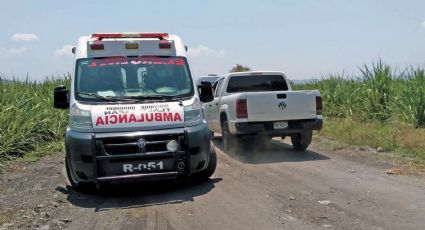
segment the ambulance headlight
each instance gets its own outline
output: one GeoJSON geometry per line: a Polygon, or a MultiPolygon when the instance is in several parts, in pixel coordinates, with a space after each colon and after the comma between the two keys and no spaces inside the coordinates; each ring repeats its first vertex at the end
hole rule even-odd
{"type": "Polygon", "coordinates": [[[83,110],[79,108],[78,107],[76,104],[73,104],[70,109],[70,121],[71,125],[77,128],[92,128],[91,114],[89,110],[83,110]]]}
{"type": "Polygon", "coordinates": [[[195,123],[201,121],[203,117],[202,110],[202,106],[201,102],[197,99],[196,98],[192,104],[184,107],[184,117],[185,123],[195,123]]]}

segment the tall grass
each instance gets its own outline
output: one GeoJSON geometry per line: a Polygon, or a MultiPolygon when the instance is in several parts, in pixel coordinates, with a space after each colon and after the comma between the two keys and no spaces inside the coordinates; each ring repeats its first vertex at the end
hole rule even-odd
{"type": "Polygon", "coordinates": [[[30,81],[29,79],[24,81],[12,80],[5,80],[0,77],[0,161],[20,156],[35,149],[36,148],[49,142],[63,138],[64,132],[67,122],[67,118],[66,111],[61,111],[53,109],[53,91],[54,87],[61,84],[67,85],[69,81],[69,77],[64,79],[47,79],[41,82],[30,81]]]}
{"type": "Polygon", "coordinates": [[[359,92],[359,83],[357,80],[351,79],[346,78],[343,74],[335,74],[318,81],[310,82],[304,85],[298,86],[295,88],[312,89],[317,89],[321,92],[323,99],[324,106],[326,109],[326,115],[332,117],[345,117],[353,115],[356,110],[357,112],[357,106],[360,101],[359,92]]]}
{"type": "Polygon", "coordinates": [[[396,95],[394,100],[393,107],[394,116],[398,119],[411,124],[416,127],[425,127],[425,70],[420,68],[410,68],[405,76],[402,76],[399,80],[398,87],[400,91],[398,95],[396,95]]]}
{"type": "Polygon", "coordinates": [[[388,120],[391,116],[390,112],[391,108],[391,103],[394,95],[392,86],[394,77],[391,70],[391,66],[385,65],[381,60],[376,63],[373,63],[371,68],[366,65],[359,69],[362,73],[362,79],[361,96],[363,104],[364,111],[365,111],[364,115],[368,118],[384,121],[388,120]]]}
{"type": "MultiPolygon", "coordinates": [[[[317,81],[313,81],[302,85],[296,85],[295,89],[317,89],[321,91],[324,105],[324,115],[328,118],[339,118],[359,120],[366,123],[384,125],[398,123],[404,128],[406,124],[416,128],[425,128],[425,69],[420,67],[396,71],[381,61],[360,67],[361,75],[348,77],[343,74],[334,74],[317,81]]],[[[62,139],[67,122],[67,112],[53,109],[53,88],[59,84],[69,85],[69,77],[62,79],[47,79],[41,82],[36,82],[28,80],[23,81],[2,79],[0,75],[0,161],[21,156],[49,142],[62,139]]],[[[422,146],[407,141],[415,139],[412,136],[402,142],[393,136],[388,145],[392,147],[394,141],[400,142],[399,146],[412,146],[425,156],[422,146]]],[[[420,129],[417,133],[421,133],[425,129],[420,129]]],[[[365,136],[364,140],[372,138],[365,136]]],[[[353,132],[349,138],[353,139],[353,132]]]]}
{"type": "Polygon", "coordinates": [[[406,123],[417,128],[421,127],[425,127],[425,69],[420,67],[407,69],[398,71],[393,70],[390,66],[385,64],[381,60],[371,65],[365,65],[360,68],[361,75],[349,77],[337,74],[326,77],[318,81],[314,81],[303,85],[297,85],[295,89],[316,89],[320,90],[323,98],[325,116],[343,118],[349,117],[359,119],[365,121],[374,121],[380,123],[395,122],[402,123],[406,123]]]}

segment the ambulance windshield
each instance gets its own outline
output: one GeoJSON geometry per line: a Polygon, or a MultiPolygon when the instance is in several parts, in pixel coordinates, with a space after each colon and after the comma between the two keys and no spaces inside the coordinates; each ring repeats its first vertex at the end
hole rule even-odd
{"type": "Polygon", "coordinates": [[[185,57],[163,57],[141,56],[139,57],[115,57],[79,59],[77,63],[75,86],[76,99],[86,101],[98,101],[102,99],[115,100],[135,99],[136,98],[141,100],[151,98],[169,97],[179,98],[191,96],[194,94],[193,84],[185,57]]]}

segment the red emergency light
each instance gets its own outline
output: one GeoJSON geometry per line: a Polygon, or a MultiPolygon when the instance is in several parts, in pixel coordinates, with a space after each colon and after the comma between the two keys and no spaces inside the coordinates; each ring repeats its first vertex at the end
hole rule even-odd
{"type": "Polygon", "coordinates": [[[159,43],[159,48],[162,49],[171,49],[171,41],[165,40],[161,40],[159,43]]]}
{"type": "Polygon", "coordinates": [[[97,40],[101,40],[107,38],[156,38],[160,40],[162,40],[168,37],[169,36],[168,33],[94,33],[93,35],[92,33],[92,38],[97,40]]]}
{"type": "Polygon", "coordinates": [[[104,45],[103,44],[95,43],[90,45],[92,51],[93,50],[104,50],[104,45]]]}

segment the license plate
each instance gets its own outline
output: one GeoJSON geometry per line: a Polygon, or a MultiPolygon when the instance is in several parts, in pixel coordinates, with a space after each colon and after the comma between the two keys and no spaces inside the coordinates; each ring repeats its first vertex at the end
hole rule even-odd
{"type": "Polygon", "coordinates": [[[288,127],[288,122],[274,122],[273,127],[275,129],[284,129],[288,127]]]}
{"type": "Polygon", "coordinates": [[[165,165],[164,161],[144,161],[146,162],[130,163],[125,163],[122,165],[122,169],[124,173],[139,173],[143,172],[160,171],[165,169],[165,165]]]}

